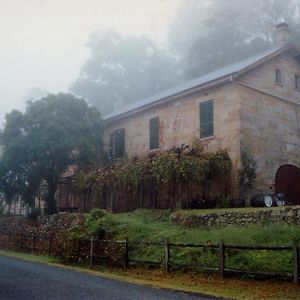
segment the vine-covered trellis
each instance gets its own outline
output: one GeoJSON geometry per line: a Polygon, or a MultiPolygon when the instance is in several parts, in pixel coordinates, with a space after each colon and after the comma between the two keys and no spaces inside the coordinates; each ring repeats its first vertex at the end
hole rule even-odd
{"type": "Polygon", "coordinates": [[[79,210],[88,210],[94,207],[99,207],[109,209],[113,211],[129,211],[138,208],[167,208],[171,209],[180,208],[209,207],[213,207],[226,198],[230,192],[231,161],[226,150],[219,150],[215,152],[205,152],[200,148],[194,148],[190,150],[186,149],[174,149],[170,151],[157,153],[141,159],[125,160],[115,162],[109,166],[100,168],[96,171],[90,172],[82,172],[77,175],[72,183],[72,191],[82,196],[77,197],[77,202],[84,202],[83,206],[77,203],[79,210]]]}

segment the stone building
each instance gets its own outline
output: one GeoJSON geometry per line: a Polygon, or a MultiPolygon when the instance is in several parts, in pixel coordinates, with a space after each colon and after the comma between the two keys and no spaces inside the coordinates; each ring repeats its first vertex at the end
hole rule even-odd
{"type": "Polygon", "coordinates": [[[276,28],[276,43],[274,47],[260,54],[237,63],[218,70],[166,91],[121,108],[109,114],[104,116],[105,124],[104,143],[107,151],[111,157],[117,158],[126,154],[129,158],[145,156],[150,152],[163,151],[185,144],[189,145],[193,139],[199,138],[205,150],[227,149],[236,171],[241,163],[241,151],[245,149],[251,152],[257,164],[257,176],[255,192],[261,191],[266,192],[275,184],[277,191],[286,193],[291,201],[300,204],[300,130],[300,51],[291,42],[289,38],[289,29],[287,23],[281,23],[276,28]]]}

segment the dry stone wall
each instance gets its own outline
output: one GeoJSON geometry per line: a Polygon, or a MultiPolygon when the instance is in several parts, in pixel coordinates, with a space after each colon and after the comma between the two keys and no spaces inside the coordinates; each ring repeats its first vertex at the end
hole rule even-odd
{"type": "Polygon", "coordinates": [[[172,214],[171,217],[172,221],[178,224],[186,227],[203,228],[221,227],[232,226],[238,226],[260,224],[283,224],[296,225],[300,224],[300,206],[294,206],[292,207],[277,208],[265,209],[259,209],[251,211],[247,209],[243,210],[231,210],[219,212],[214,212],[188,215],[180,213],[180,212],[172,214]]]}

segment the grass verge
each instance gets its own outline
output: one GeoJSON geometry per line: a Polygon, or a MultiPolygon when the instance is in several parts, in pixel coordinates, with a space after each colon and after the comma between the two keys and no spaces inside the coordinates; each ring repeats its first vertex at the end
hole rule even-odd
{"type": "Polygon", "coordinates": [[[93,269],[89,269],[85,267],[61,265],[57,259],[52,257],[20,253],[9,251],[0,250],[0,255],[5,256],[12,257],[29,261],[46,264],[82,272],[98,276],[124,281],[129,283],[146,285],[158,288],[166,288],[181,291],[199,293],[232,299],[244,299],[248,300],[257,299],[300,299],[300,287],[292,283],[272,281],[261,281],[234,279],[230,278],[222,279],[215,275],[209,275],[197,274],[190,272],[177,272],[166,274],[162,269],[132,268],[126,271],[118,269],[110,269],[102,267],[98,267],[93,269]]]}

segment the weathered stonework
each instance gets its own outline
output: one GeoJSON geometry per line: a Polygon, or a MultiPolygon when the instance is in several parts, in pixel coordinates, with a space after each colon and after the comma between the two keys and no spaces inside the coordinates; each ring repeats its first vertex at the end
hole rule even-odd
{"type": "Polygon", "coordinates": [[[182,225],[186,227],[203,228],[221,227],[234,226],[241,226],[263,224],[261,225],[272,224],[277,224],[300,225],[300,206],[295,206],[293,207],[286,207],[281,209],[277,208],[273,209],[256,209],[255,211],[231,210],[221,212],[205,213],[189,215],[179,214],[181,213],[175,213],[171,215],[172,221],[178,224],[182,225]]]}
{"type": "Polygon", "coordinates": [[[159,150],[168,150],[172,148],[179,147],[183,144],[191,145],[192,140],[200,137],[200,131],[199,108],[200,103],[209,100],[214,100],[214,123],[215,129],[214,136],[202,139],[203,144],[207,150],[220,148],[227,149],[231,157],[236,158],[240,154],[239,139],[239,103],[238,90],[232,85],[228,85],[197,94],[179,99],[144,111],[126,118],[120,119],[106,126],[104,137],[104,144],[108,152],[109,140],[109,134],[115,130],[121,128],[125,128],[125,145],[126,153],[129,158],[145,156],[151,152],[149,145],[150,140],[149,135],[149,122],[151,118],[159,117],[160,132],[159,143],[160,145],[159,150]]]}
{"type": "Polygon", "coordinates": [[[254,155],[258,165],[257,173],[258,177],[257,183],[257,187],[260,191],[265,192],[270,190],[270,186],[274,183],[274,179],[276,172],[281,165],[290,164],[300,167],[300,91],[295,89],[294,76],[300,72],[300,67],[298,61],[287,54],[278,57],[246,74],[236,83],[239,88],[240,98],[240,122],[241,148],[249,146],[254,155]],[[282,85],[275,84],[274,69],[280,69],[283,77],[282,85]]]}
{"type": "Polygon", "coordinates": [[[125,117],[121,117],[107,122],[104,137],[104,142],[107,152],[109,145],[109,134],[118,128],[125,128],[125,145],[126,153],[129,158],[145,156],[150,153],[149,146],[149,119],[159,116],[160,124],[160,152],[185,144],[190,145],[193,139],[200,137],[199,105],[201,101],[214,100],[214,136],[200,139],[205,150],[209,151],[221,148],[227,150],[232,160],[235,171],[233,178],[235,189],[234,196],[238,196],[237,171],[240,165],[241,150],[247,147],[252,152],[257,163],[257,178],[255,192],[269,192],[270,186],[274,184],[276,172],[281,165],[290,164],[300,168],[300,91],[295,88],[295,75],[300,75],[300,65],[292,49],[259,64],[252,69],[232,78],[231,82],[222,85],[218,87],[208,88],[162,104],[157,104],[149,108],[144,109],[125,117]],[[282,81],[280,85],[275,82],[275,69],[281,69],[282,81]]]}

